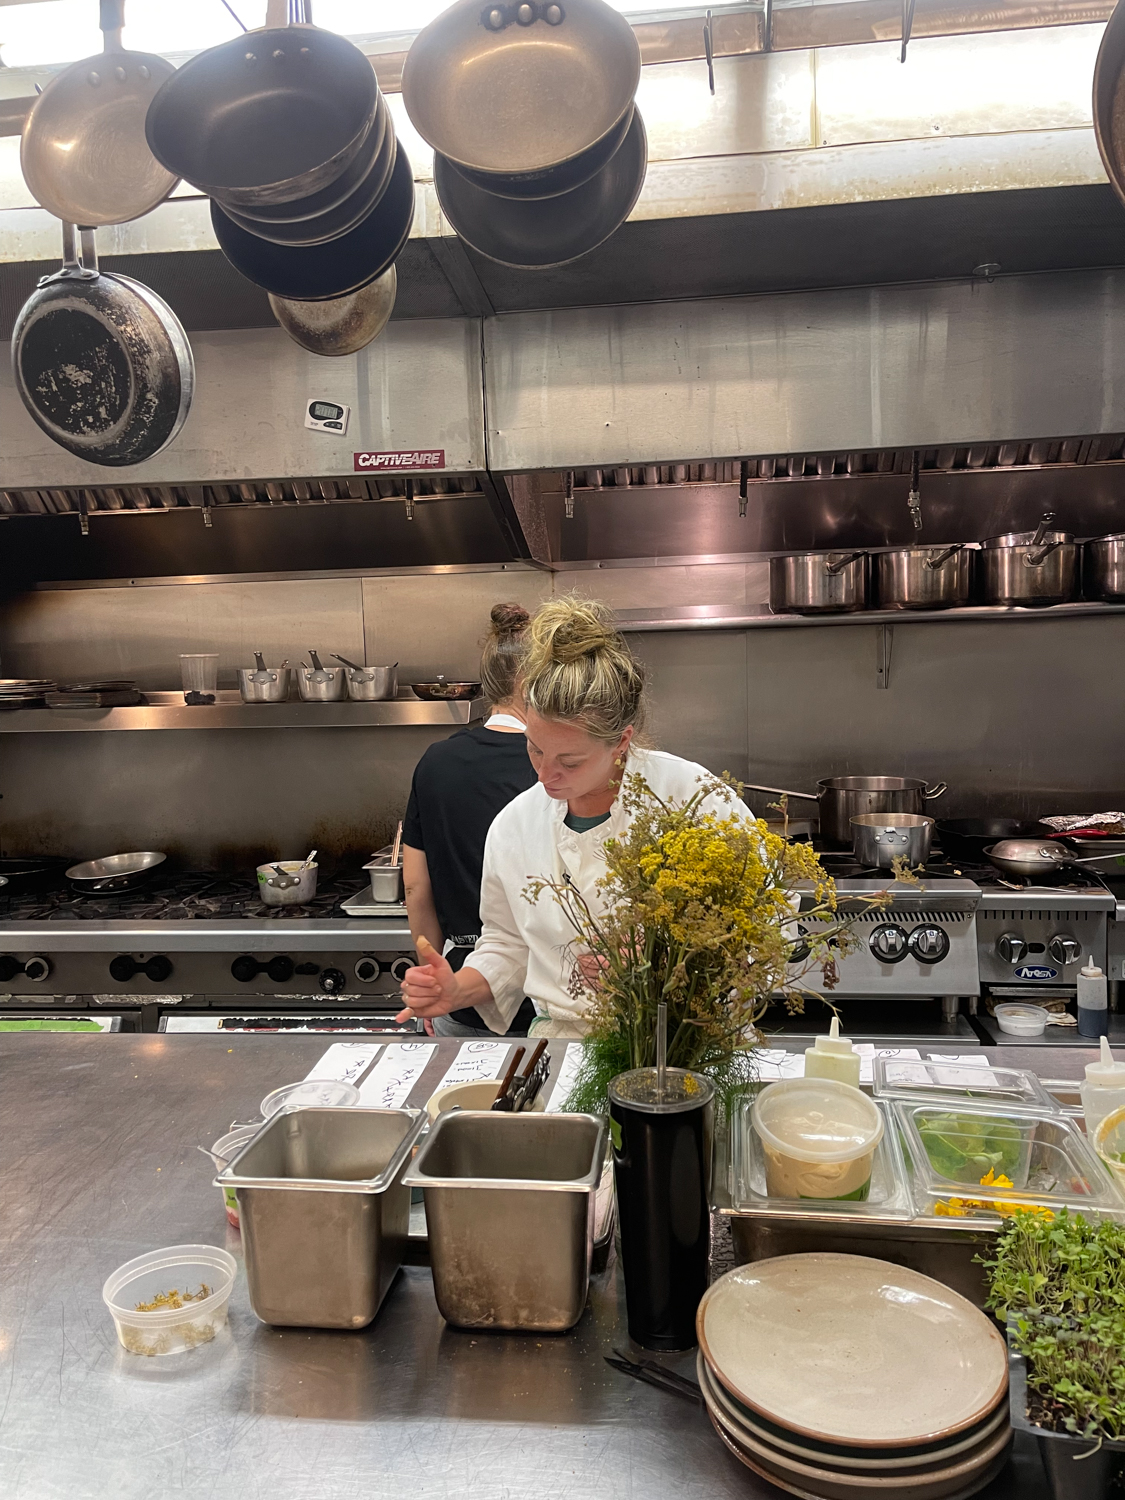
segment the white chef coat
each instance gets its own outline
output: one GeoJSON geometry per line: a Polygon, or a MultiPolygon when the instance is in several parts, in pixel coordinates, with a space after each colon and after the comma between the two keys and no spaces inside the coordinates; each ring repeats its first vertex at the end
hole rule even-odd
{"type": "MultiPolygon", "coordinates": [[[[585,1000],[576,1001],[567,988],[576,955],[582,949],[559,904],[547,890],[533,903],[522,894],[532,878],[562,879],[565,873],[596,914],[604,908],[595,886],[605,873],[604,840],[622,835],[630,820],[617,798],[606,821],[582,834],[566,827],[567,802],[550,798],[538,782],[503,808],[492,824],[486,840],[481,891],[481,936],[464,966],[479,971],[491,986],[493,1001],[474,1004],[478,1013],[493,1031],[504,1034],[525,995],[534,1001],[537,1011],[582,1036],[585,1000]]],[[[712,776],[700,765],[663,752],[637,748],[629,752],[624,775],[642,774],[653,791],[664,800],[683,804],[697,791],[700,779],[712,776]]],[[[753,817],[742,802],[711,795],[703,804],[704,810],[723,816],[753,817]]]]}

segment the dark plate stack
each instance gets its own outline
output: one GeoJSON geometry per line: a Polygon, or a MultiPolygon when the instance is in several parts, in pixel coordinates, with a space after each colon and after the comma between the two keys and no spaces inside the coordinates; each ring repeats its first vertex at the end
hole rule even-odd
{"type": "Polygon", "coordinates": [[[435,187],[443,212],[464,242],[489,259],[517,269],[546,269],[576,260],[607,240],[628,217],[641,191],[647,166],[647,137],[634,98],[640,75],[640,51],[630,25],[603,0],[533,0],[480,7],[476,0],[461,0],[418,34],[402,72],[404,104],[416,129],[435,150],[435,187]]]}
{"type": "Polygon", "coordinates": [[[47,680],[33,679],[0,679],[0,708],[7,709],[40,708],[46,706],[45,694],[54,689],[55,684],[47,680]]]}
{"type": "Polygon", "coordinates": [[[413,221],[414,191],[410,162],[398,144],[388,108],[368,58],[348,40],[309,25],[304,0],[290,0],[290,26],[256,30],[191,58],[157,93],[148,111],[146,133],[154,156],[211,198],[212,225],[225,256],[244,276],[279,299],[318,303],[355,295],[388,272],[407,241],[413,221]]]}

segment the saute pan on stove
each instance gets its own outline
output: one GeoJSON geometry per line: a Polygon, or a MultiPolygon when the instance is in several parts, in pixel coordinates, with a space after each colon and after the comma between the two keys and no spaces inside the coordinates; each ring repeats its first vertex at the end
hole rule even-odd
{"type": "Polygon", "coordinates": [[[981,862],[986,856],[986,849],[1002,840],[1015,839],[1043,839],[1046,831],[1036,823],[1007,818],[961,818],[936,821],[935,837],[945,855],[950,859],[981,862]]]}
{"type": "Polygon", "coordinates": [[[151,878],[156,868],[166,860],[166,854],[153,851],[144,851],[113,855],[75,865],[66,870],[66,877],[75,891],[84,894],[124,893],[141,887],[151,878]]]}

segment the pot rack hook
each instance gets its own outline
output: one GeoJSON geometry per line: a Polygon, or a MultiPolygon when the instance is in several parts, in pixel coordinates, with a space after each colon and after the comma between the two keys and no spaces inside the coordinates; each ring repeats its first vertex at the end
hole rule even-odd
{"type": "Polygon", "coordinates": [[[248,28],[241,20],[230,4],[228,0],[220,0],[220,2],[239,26],[244,33],[248,28]]]}
{"type": "Polygon", "coordinates": [[[911,37],[915,8],[915,0],[902,0],[902,37],[900,59],[900,63],[905,63],[908,45],[911,37]]]}
{"type": "Polygon", "coordinates": [[[907,504],[914,530],[920,533],[923,525],[919,485],[920,481],[920,454],[917,450],[912,454],[911,475],[911,484],[907,499],[907,504]]]}
{"type": "Polygon", "coordinates": [[[415,507],[414,502],[415,493],[413,476],[407,476],[404,483],[406,516],[407,520],[411,522],[414,520],[414,511],[415,507]]]}
{"type": "Polygon", "coordinates": [[[567,471],[565,475],[564,488],[564,513],[567,520],[574,519],[575,510],[574,495],[574,471],[567,471]]]}
{"type": "Polygon", "coordinates": [[[773,0],[764,0],[762,49],[765,52],[772,52],[772,22],[773,0]]]}
{"type": "Polygon", "coordinates": [[[747,518],[748,500],[749,460],[743,459],[740,463],[739,496],[739,518],[747,518]]]}
{"type": "Polygon", "coordinates": [[[710,92],[712,96],[716,94],[713,58],[713,22],[712,11],[707,9],[703,30],[703,36],[709,83],[710,92]]]}

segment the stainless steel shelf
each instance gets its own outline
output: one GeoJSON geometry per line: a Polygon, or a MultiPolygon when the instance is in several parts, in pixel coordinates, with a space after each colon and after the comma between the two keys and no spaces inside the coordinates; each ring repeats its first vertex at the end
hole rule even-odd
{"type": "Polygon", "coordinates": [[[973,606],[940,610],[872,610],[850,613],[803,615],[770,613],[767,609],[756,611],[716,605],[676,607],[656,610],[617,611],[617,627],[627,633],[710,629],[784,628],[904,624],[935,622],[952,623],[960,621],[988,622],[1060,619],[1124,613],[1125,605],[1084,601],[1045,607],[973,606]]]}
{"type": "Polygon", "coordinates": [[[273,705],[246,705],[237,693],[220,692],[214,705],[192,706],[185,704],[182,693],[147,693],[148,702],[145,706],[108,708],[0,710],[0,734],[158,730],[269,729],[419,726],[441,728],[461,726],[484,719],[488,707],[484,700],[439,702],[405,699],[368,703],[346,701],[321,704],[296,701],[273,705]]]}

